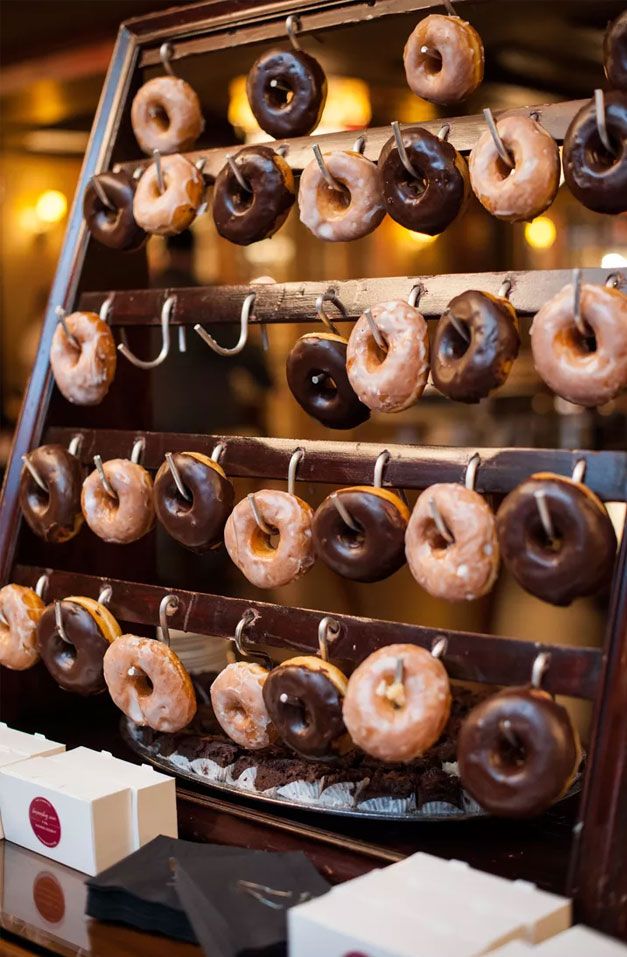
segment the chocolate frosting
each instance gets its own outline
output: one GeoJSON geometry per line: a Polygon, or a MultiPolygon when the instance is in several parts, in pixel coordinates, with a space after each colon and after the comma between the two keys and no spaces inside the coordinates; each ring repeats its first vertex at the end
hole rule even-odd
{"type": "Polygon", "coordinates": [[[57,632],[54,603],[46,608],[39,622],[37,638],[41,656],[48,671],[61,688],[87,697],[105,690],[106,685],[103,674],[103,658],[109,644],[92,615],[83,607],[71,601],[61,601],[61,612],[64,629],[72,644],[66,643],[57,632]]]}
{"type": "Polygon", "coordinates": [[[327,88],[326,77],[319,63],[305,51],[281,50],[272,50],[261,55],[253,65],[247,77],[247,93],[251,109],[258,123],[264,131],[277,138],[308,135],[318,124],[326,101],[327,88]],[[287,103],[287,90],[291,91],[291,99],[287,103]]]}
{"type": "Polygon", "coordinates": [[[327,497],[318,508],[313,518],[313,540],[317,555],[338,574],[348,579],[363,582],[379,581],[397,571],[405,562],[405,534],[407,522],[400,510],[389,499],[373,490],[362,488],[345,488],[335,493],[342,501],[351,517],[361,530],[357,533],[345,524],[331,497],[327,497]]]}
{"type": "Polygon", "coordinates": [[[439,234],[449,226],[461,211],[468,194],[468,181],[459,168],[464,162],[452,145],[422,128],[403,129],[403,140],[411,164],[418,174],[419,178],[412,177],[403,166],[393,136],[385,143],[379,158],[378,164],[382,174],[385,204],[388,212],[395,221],[408,229],[434,235],[439,234]]]}
{"type": "Polygon", "coordinates": [[[627,91],[627,10],[622,13],[609,25],[604,38],[604,60],[605,72],[611,87],[627,91]]]}
{"type": "Polygon", "coordinates": [[[472,289],[452,299],[438,322],[434,341],[431,368],[434,385],[440,392],[454,400],[471,403],[479,401],[505,381],[519,352],[520,341],[515,310],[507,300],[494,297],[472,289]],[[470,341],[466,342],[455,327],[454,320],[467,330],[470,341]]]}
{"type": "Polygon", "coordinates": [[[608,154],[600,139],[597,127],[595,101],[591,101],[582,108],[572,120],[565,137],[563,147],[563,166],[565,179],[573,195],[587,208],[602,213],[618,214],[627,210],[627,93],[616,90],[605,94],[606,125],[609,138],[613,146],[613,155],[608,154]]]}
{"type": "Polygon", "coordinates": [[[496,516],[497,532],[503,561],[521,586],[530,593],[554,605],[569,605],[575,598],[596,593],[610,581],[616,549],[616,536],[607,512],[600,501],[585,487],[558,475],[539,473],[524,481],[505,498],[496,516]],[[544,492],[556,539],[554,547],[549,543],[541,521],[535,496],[536,491],[544,492]]]}
{"type": "Polygon", "coordinates": [[[311,669],[305,666],[286,663],[272,670],[266,679],[263,689],[263,698],[270,717],[283,741],[296,752],[306,758],[327,756],[333,752],[335,743],[347,733],[342,716],[343,697],[335,685],[323,671],[311,669]],[[287,695],[287,701],[281,701],[281,695],[287,695]]]}
{"type": "Polygon", "coordinates": [[[575,772],[579,753],[574,731],[567,711],[544,692],[524,687],[507,689],[492,696],[473,709],[462,725],[459,737],[457,754],[460,774],[464,787],[484,809],[494,814],[511,817],[521,817],[539,814],[561,796],[575,772]]]}
{"type": "Polygon", "coordinates": [[[286,366],[287,381],[292,394],[305,412],[329,428],[338,429],[350,429],[366,421],[370,415],[370,410],[358,398],[349,382],[346,369],[347,342],[342,337],[323,333],[306,335],[298,340],[288,355],[286,366]],[[312,380],[321,376],[318,382],[312,380]]]}
{"type": "Polygon", "coordinates": [[[60,444],[40,446],[28,455],[30,461],[41,477],[48,489],[47,494],[38,486],[27,469],[23,469],[20,481],[20,504],[24,518],[35,534],[49,542],[57,543],[66,541],[77,535],[83,520],[80,503],[83,471],[78,459],[60,444]]]}
{"type": "Polygon", "coordinates": [[[185,487],[191,495],[191,503],[179,494],[167,463],[162,464],[156,476],[154,484],[154,505],[158,519],[170,536],[180,543],[193,551],[202,552],[219,546],[222,542],[224,525],[234,505],[234,491],[232,485],[219,468],[215,468],[187,453],[174,453],[173,460],[185,487]]]}
{"type": "Polygon", "coordinates": [[[284,221],[295,199],[293,175],[285,162],[273,149],[263,146],[254,146],[241,149],[234,160],[250,188],[249,193],[241,187],[228,164],[223,167],[215,180],[213,202],[213,215],[216,227],[221,236],[238,245],[247,245],[271,236],[284,221]]]}
{"type": "Polygon", "coordinates": [[[98,195],[91,179],[86,189],[83,200],[83,212],[89,232],[97,241],[110,248],[121,250],[137,250],[144,242],[147,234],[136,223],[133,213],[133,202],[135,191],[135,183],[127,173],[122,172],[105,172],[95,177],[98,181],[114,209],[107,208],[98,195]]]}

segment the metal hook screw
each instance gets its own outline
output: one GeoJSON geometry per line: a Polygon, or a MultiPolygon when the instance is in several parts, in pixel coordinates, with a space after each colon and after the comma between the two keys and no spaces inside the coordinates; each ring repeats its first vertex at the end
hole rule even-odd
{"type": "Polygon", "coordinates": [[[269,536],[273,536],[277,530],[266,523],[263,519],[257,507],[255,497],[255,493],[250,492],[247,496],[247,499],[250,505],[256,524],[263,533],[269,536]]]}
{"type": "Polygon", "coordinates": [[[471,457],[466,468],[464,482],[466,488],[470,490],[475,490],[476,475],[481,462],[480,454],[476,451],[471,457]]]}
{"type": "Polygon", "coordinates": [[[325,661],[329,661],[329,651],[328,644],[334,640],[339,636],[341,629],[340,623],[335,619],[330,616],[326,616],[320,620],[318,628],[318,634],[319,656],[325,661]]]}
{"type": "Polygon", "coordinates": [[[345,524],[350,528],[357,533],[361,533],[362,529],[360,525],[357,524],[351,516],[337,492],[331,494],[330,498],[345,524]]]}
{"type": "Polygon", "coordinates": [[[242,616],[235,629],[233,640],[240,656],[244,657],[248,657],[248,653],[244,647],[243,642],[243,633],[246,627],[248,627],[257,616],[257,613],[252,609],[247,609],[242,616]]]}
{"type": "Polygon", "coordinates": [[[106,606],[111,599],[112,595],[112,586],[108,584],[102,586],[97,599],[98,603],[106,606]]]}
{"type": "Polygon", "coordinates": [[[442,319],[446,316],[460,337],[467,343],[469,343],[471,338],[469,330],[457,316],[447,307],[442,315],[442,319]]]}
{"type": "Polygon", "coordinates": [[[352,151],[363,155],[365,149],[366,141],[366,134],[360,134],[357,138],[353,144],[352,151]]]}
{"type": "Polygon", "coordinates": [[[377,457],[374,468],[373,487],[377,488],[381,488],[383,484],[383,471],[390,458],[390,453],[386,448],[377,457]]]}
{"type": "Polygon", "coordinates": [[[437,135],[439,140],[446,142],[450,133],[451,127],[449,123],[445,123],[441,128],[437,135]]]}
{"type": "Polygon", "coordinates": [[[159,622],[163,637],[163,639],[168,646],[171,647],[171,640],[167,618],[175,613],[180,604],[179,599],[176,595],[168,594],[162,598],[159,608],[159,622]]]}
{"type": "Polygon", "coordinates": [[[512,288],[512,282],[510,278],[505,278],[502,282],[497,295],[501,298],[509,298],[510,293],[512,288]]]}
{"type": "Polygon", "coordinates": [[[543,677],[549,667],[551,656],[550,652],[545,651],[538,654],[534,660],[532,668],[531,681],[531,687],[540,689],[543,677]]]}
{"type": "Polygon", "coordinates": [[[49,582],[49,578],[47,574],[42,574],[38,579],[34,589],[39,598],[43,599],[44,594],[49,582]]]}
{"type": "Polygon", "coordinates": [[[114,212],[116,208],[115,206],[108,197],[102,183],[97,175],[91,177],[91,184],[99,199],[104,207],[114,212]]]}
{"type": "Polygon", "coordinates": [[[174,55],[174,46],[169,42],[164,42],[159,49],[159,54],[161,62],[166,73],[173,77],[177,77],[172,67],[170,62],[174,55]]]}
{"type": "Polygon", "coordinates": [[[620,288],[624,281],[624,275],[620,272],[616,272],[608,275],[604,284],[609,287],[614,288],[620,289],[620,288]]]}
{"type": "Polygon", "coordinates": [[[244,348],[247,342],[248,334],[248,327],[252,309],[256,299],[256,293],[252,292],[245,299],[242,305],[240,320],[240,335],[238,341],[234,347],[222,347],[217,342],[199,323],[194,326],[194,330],[213,351],[222,356],[232,356],[240,353],[244,348]]]}
{"type": "Polygon", "coordinates": [[[113,302],[114,298],[113,294],[103,301],[99,311],[99,318],[104,322],[108,323],[109,319],[109,315],[113,302]]]}
{"type": "Polygon", "coordinates": [[[165,455],[166,462],[173,478],[177,489],[180,495],[187,501],[191,501],[192,497],[184,485],[178,469],[175,463],[171,452],[166,452],[165,455]]]}
{"type": "Polygon", "coordinates": [[[218,463],[224,452],[226,447],[224,443],[218,443],[215,447],[211,455],[211,460],[218,463]]]}
{"type": "Polygon", "coordinates": [[[339,335],[338,331],[334,324],[327,315],[324,309],[324,302],[331,302],[341,313],[343,319],[348,320],[348,311],[333,289],[327,289],[327,291],[319,295],[316,300],[316,309],[318,317],[327,328],[335,335],[339,335]]]}
{"type": "Polygon", "coordinates": [[[55,312],[67,338],[68,338],[74,347],[80,350],[81,346],[77,338],[69,330],[66,321],[67,312],[60,306],[56,306],[55,312]]]}
{"type": "Polygon", "coordinates": [[[597,131],[602,144],[609,154],[614,155],[614,150],[607,129],[605,102],[604,93],[602,89],[596,89],[594,93],[597,131]]]}
{"type": "Polygon", "coordinates": [[[109,496],[117,501],[119,497],[111,485],[105,473],[101,456],[98,454],[94,456],[93,460],[99,475],[102,484],[106,492],[109,496]]]}
{"type": "Polygon", "coordinates": [[[288,477],[287,482],[288,488],[288,492],[291,496],[295,494],[295,485],[297,469],[305,454],[303,448],[297,448],[291,455],[288,467],[288,477]]]}
{"type": "Polygon", "coordinates": [[[572,476],[572,481],[580,484],[584,481],[587,465],[586,458],[578,459],[573,469],[572,476]]]}
{"type": "Polygon", "coordinates": [[[484,118],[499,156],[508,168],[513,169],[515,164],[509,152],[505,146],[498,131],[497,126],[490,108],[485,108],[483,111],[484,118]]]}
{"type": "Polygon", "coordinates": [[[580,335],[585,338],[590,335],[590,331],[581,314],[581,301],[582,271],[579,267],[573,270],[572,278],[573,290],[573,319],[576,327],[580,335]]]}
{"type": "Polygon", "coordinates": [[[67,635],[64,626],[62,618],[62,608],[60,600],[55,600],[54,604],[55,622],[56,629],[62,640],[68,644],[73,644],[67,635]]]}
{"type": "Polygon", "coordinates": [[[48,488],[38,471],[30,461],[27,455],[22,455],[22,461],[24,465],[29,472],[33,479],[42,491],[48,493],[48,488]]]}
{"type": "Polygon", "coordinates": [[[397,150],[403,166],[410,175],[417,179],[421,179],[420,175],[415,169],[409,159],[405,145],[403,141],[401,130],[398,121],[392,121],[391,125],[396,145],[397,150]]]}
{"type": "Polygon", "coordinates": [[[139,464],[145,448],[145,440],[143,437],[139,437],[133,444],[131,453],[130,460],[133,464],[139,464]]]}
{"type": "Polygon", "coordinates": [[[161,326],[162,344],[160,352],[154,360],[141,360],[133,354],[129,347],[125,332],[122,328],[121,333],[122,342],[118,346],[118,350],[130,361],[136,366],[143,369],[148,370],[155,368],[161,364],[167,357],[169,353],[170,343],[170,331],[169,326],[172,312],[176,303],[176,296],[170,296],[164,301],[161,312],[161,326]]]}
{"type": "Polygon", "coordinates": [[[422,297],[426,291],[424,284],[418,283],[413,287],[408,297],[408,302],[411,307],[417,309],[420,301],[422,297]]]}
{"type": "Polygon", "coordinates": [[[160,194],[163,194],[165,190],[165,185],[163,175],[160,150],[154,148],[153,155],[155,163],[156,171],[157,182],[160,194]]]}
{"type": "Polygon", "coordinates": [[[330,172],[324,160],[319,144],[316,143],[311,146],[320,171],[328,186],[337,191],[344,191],[344,187],[330,172]]]}
{"type": "Polygon", "coordinates": [[[371,335],[374,339],[377,346],[382,351],[387,352],[388,348],[387,343],[377,326],[374,320],[371,309],[367,308],[363,314],[367,321],[371,335]]]}
{"type": "Polygon", "coordinates": [[[445,636],[438,636],[434,641],[431,649],[431,653],[432,657],[436,658],[440,658],[446,653],[448,645],[448,638],[445,636]]]}
{"type": "Polygon", "coordinates": [[[302,27],[300,18],[296,15],[291,15],[287,17],[285,24],[285,28],[292,46],[294,50],[298,52],[302,49],[296,37],[296,32],[301,30],[302,27]]]}
{"type": "Polygon", "coordinates": [[[429,509],[433,520],[439,533],[448,544],[452,544],[454,541],[454,537],[448,528],[438,508],[434,497],[429,498],[429,509]]]}
{"type": "Polygon", "coordinates": [[[550,543],[556,542],[556,537],[545,493],[543,489],[539,489],[533,492],[536,503],[540,519],[545,533],[550,543]]]}
{"type": "Polygon", "coordinates": [[[241,171],[237,165],[233,154],[227,154],[226,160],[233,175],[242,189],[249,194],[253,192],[251,187],[244,177],[241,171]]]}
{"type": "Polygon", "coordinates": [[[83,440],[83,435],[79,433],[74,435],[69,443],[68,450],[71,455],[78,457],[83,440]]]}

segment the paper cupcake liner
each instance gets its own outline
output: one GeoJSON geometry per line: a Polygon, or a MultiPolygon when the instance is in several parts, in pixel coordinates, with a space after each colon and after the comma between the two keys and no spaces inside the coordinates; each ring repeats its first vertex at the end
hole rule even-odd
{"type": "Polygon", "coordinates": [[[257,773],[257,767],[252,767],[247,768],[237,777],[233,777],[232,772],[232,766],[230,766],[226,781],[240,790],[252,792],[256,792],[255,781],[257,773]]]}
{"type": "Polygon", "coordinates": [[[274,791],[276,795],[292,800],[299,801],[305,803],[316,803],[319,801],[323,785],[323,779],[316,781],[296,781],[277,787],[274,791]]]}
{"type": "Polygon", "coordinates": [[[455,777],[459,778],[459,769],[458,762],[457,761],[453,762],[442,762],[442,770],[449,775],[455,777]]]}
{"type": "Polygon", "coordinates": [[[324,807],[338,808],[355,807],[355,796],[356,786],[354,782],[341,782],[332,784],[328,787],[324,787],[324,777],[322,780],[323,788],[318,801],[319,806],[324,807]]]}
{"type": "Polygon", "coordinates": [[[363,811],[396,814],[415,812],[417,807],[415,794],[411,794],[403,798],[397,797],[379,796],[360,801],[356,805],[359,810],[363,811]]]}
{"type": "Polygon", "coordinates": [[[197,758],[189,762],[190,769],[196,773],[213,781],[222,783],[227,781],[232,765],[228,765],[223,767],[211,759],[205,758],[197,758]]]}
{"type": "Polygon", "coordinates": [[[432,801],[424,804],[418,809],[418,814],[433,816],[435,815],[444,817],[447,816],[453,817],[465,813],[465,809],[460,808],[447,802],[439,801],[432,801]]]}
{"type": "Polygon", "coordinates": [[[462,800],[464,812],[469,813],[485,813],[480,805],[464,790],[462,793],[462,800]]]}
{"type": "Polygon", "coordinates": [[[175,765],[175,766],[187,771],[192,769],[188,758],[178,754],[174,753],[165,757],[159,754],[158,756],[161,757],[175,765]]]}

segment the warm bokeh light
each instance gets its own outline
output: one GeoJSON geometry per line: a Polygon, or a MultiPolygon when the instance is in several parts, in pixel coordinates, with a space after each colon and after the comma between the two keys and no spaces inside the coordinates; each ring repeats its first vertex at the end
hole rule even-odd
{"type": "Polygon", "coordinates": [[[627,257],[617,252],[608,252],[603,255],[601,261],[601,266],[604,268],[622,268],[627,266],[627,257]]]}
{"type": "Polygon", "coordinates": [[[533,248],[540,250],[548,249],[553,246],[557,236],[557,230],[554,222],[549,216],[540,216],[525,225],[524,232],[525,241],[533,248]]]}
{"type": "Polygon", "coordinates": [[[45,190],[39,197],[35,206],[35,212],[40,221],[47,224],[52,224],[60,222],[66,214],[67,210],[67,200],[65,195],[58,190],[45,190]]]}
{"type": "Polygon", "coordinates": [[[415,232],[407,229],[390,219],[389,224],[396,242],[403,246],[415,249],[425,248],[435,242],[440,237],[419,232],[415,232]]]}

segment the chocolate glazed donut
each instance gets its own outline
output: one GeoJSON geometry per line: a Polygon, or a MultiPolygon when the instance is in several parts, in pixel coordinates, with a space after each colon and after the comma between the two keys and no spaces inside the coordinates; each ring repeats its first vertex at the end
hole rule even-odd
{"type": "Polygon", "coordinates": [[[237,245],[247,245],[273,235],[285,220],[295,200],[295,186],[292,171],[284,159],[271,148],[262,145],[241,149],[234,160],[243,178],[249,186],[249,192],[243,189],[227,163],[215,179],[213,202],[213,215],[216,227],[220,235],[237,245]]]}
{"type": "Polygon", "coordinates": [[[402,500],[391,491],[380,488],[364,486],[343,489],[326,498],[316,511],[313,521],[313,536],[316,553],[335,572],[348,579],[363,582],[372,582],[382,580],[397,571],[405,562],[405,534],[409,517],[409,510],[402,500]],[[334,502],[335,495],[340,499],[354,523],[361,530],[355,531],[345,523],[334,502]]]}
{"type": "Polygon", "coordinates": [[[110,248],[129,251],[140,249],[146,238],[146,233],[137,225],[133,213],[133,201],[135,193],[135,183],[125,172],[105,172],[90,180],[83,198],[83,212],[89,232],[97,241],[110,248]],[[99,187],[109,200],[110,206],[105,205],[93,184],[93,179],[98,179],[99,187]]]}
{"type": "Polygon", "coordinates": [[[627,210],[627,94],[618,90],[605,94],[605,108],[607,132],[613,147],[612,153],[608,153],[600,139],[597,126],[594,100],[587,104],[574,116],[565,137],[563,147],[563,166],[565,179],[573,195],[586,207],[600,213],[618,214],[627,210]]]}
{"type": "Polygon", "coordinates": [[[162,464],[156,476],[154,484],[154,501],[155,511],[160,522],[171,537],[193,551],[200,552],[219,547],[222,541],[225,523],[233,507],[234,499],[234,488],[218,464],[206,456],[192,452],[174,453],[172,457],[184,485],[191,497],[191,502],[184,499],[179,492],[167,462],[162,464]]]}
{"type": "Polygon", "coordinates": [[[604,38],[604,65],[607,78],[611,87],[622,90],[627,92],[627,10],[621,14],[609,25],[604,38]]]}
{"type": "Polygon", "coordinates": [[[549,473],[537,473],[521,484],[505,498],[496,516],[497,533],[503,560],[519,584],[528,592],[554,605],[569,605],[575,598],[597,593],[611,578],[617,543],[613,526],[601,501],[588,488],[565,477],[549,473]],[[538,491],[545,495],[556,540],[549,541],[541,520],[535,495],[538,491]]]}
{"type": "Polygon", "coordinates": [[[567,711],[553,700],[546,692],[529,687],[505,689],[485,700],[472,710],[462,725],[458,741],[458,760],[460,776],[465,789],[490,813],[511,817],[538,815],[564,794],[572,782],[580,760],[578,741],[567,711]]]}
{"type": "Polygon", "coordinates": [[[91,599],[67,599],[61,602],[61,615],[64,631],[69,641],[64,640],[57,629],[54,604],[48,606],[41,617],[38,627],[37,638],[41,657],[48,671],[61,688],[85,696],[96,694],[106,689],[103,671],[103,658],[111,642],[120,635],[121,631],[118,624],[104,607],[91,599]]]}
{"type": "Polygon", "coordinates": [[[263,130],[276,138],[308,135],[318,124],[326,101],[327,89],[326,77],[319,63],[304,51],[290,51],[273,50],[261,55],[253,65],[247,77],[247,94],[252,112],[263,130]]]}
{"type": "Polygon", "coordinates": [[[80,504],[83,473],[79,460],[61,445],[53,444],[39,447],[29,454],[29,459],[47,487],[47,493],[42,490],[25,467],[22,472],[20,482],[20,504],[24,518],[34,533],[48,542],[61,543],[73,538],[78,532],[83,522],[83,517],[80,504]]]}
{"type": "Polygon", "coordinates": [[[469,403],[477,402],[504,383],[519,352],[520,342],[516,312],[508,300],[471,289],[456,297],[451,301],[437,324],[431,366],[433,381],[437,389],[451,399],[469,403]],[[464,339],[456,326],[465,329],[468,340],[464,339]]]}
{"type": "Polygon", "coordinates": [[[371,411],[358,398],[349,382],[346,367],[347,342],[343,337],[330,333],[311,333],[301,337],[289,353],[286,365],[287,382],[294,397],[305,412],[329,428],[338,429],[350,429],[366,421],[371,411]]]}
{"type": "Polygon", "coordinates": [[[404,129],[402,135],[411,166],[416,170],[417,177],[412,177],[403,165],[393,136],[384,145],[378,163],[383,179],[384,199],[388,213],[399,224],[411,230],[433,235],[439,234],[451,224],[463,209],[470,192],[467,165],[452,145],[422,128],[404,129]]]}

